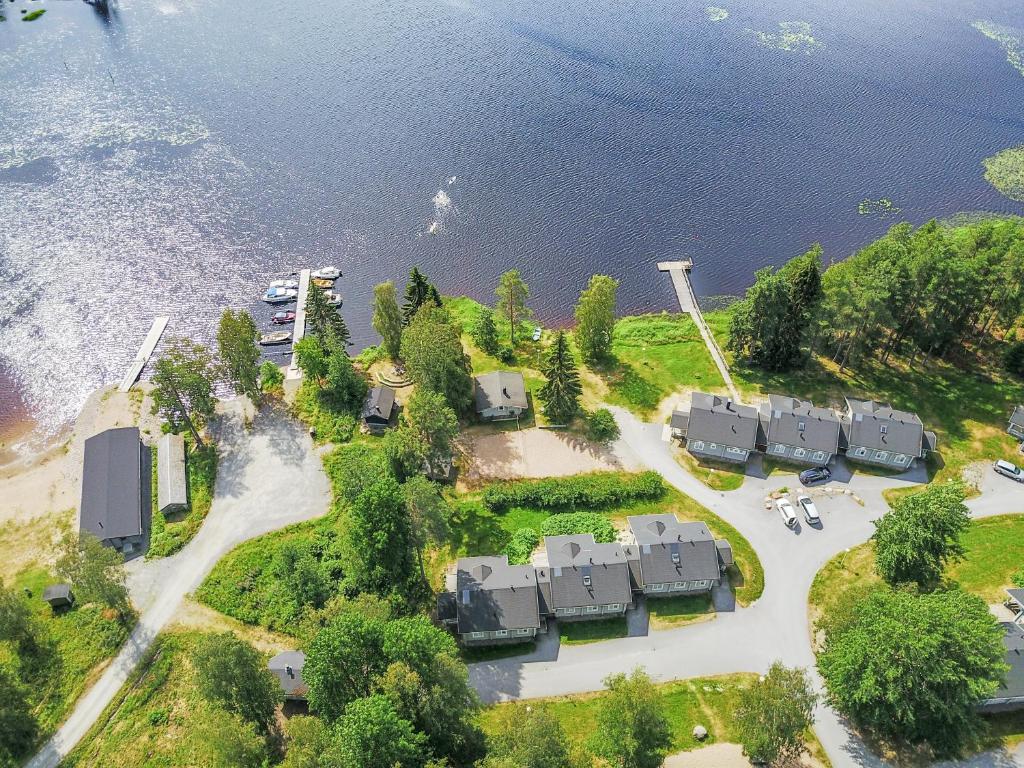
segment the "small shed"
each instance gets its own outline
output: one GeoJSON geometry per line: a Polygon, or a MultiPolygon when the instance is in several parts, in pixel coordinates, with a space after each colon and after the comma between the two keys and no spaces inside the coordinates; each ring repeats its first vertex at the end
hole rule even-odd
{"type": "Polygon", "coordinates": [[[163,514],[183,510],[188,506],[187,493],[185,448],[183,436],[176,434],[166,434],[157,443],[158,501],[158,509],[163,514]]]}
{"type": "Polygon", "coordinates": [[[278,681],[286,700],[305,701],[308,688],[303,679],[302,673],[305,661],[305,654],[301,651],[284,651],[271,658],[268,664],[268,668],[278,681]]]}
{"type": "Polygon", "coordinates": [[[43,599],[54,609],[58,609],[70,607],[74,602],[74,597],[70,585],[66,584],[56,584],[46,587],[43,593],[43,599]]]}
{"type": "Polygon", "coordinates": [[[389,424],[395,401],[395,391],[391,387],[383,386],[378,386],[370,389],[364,402],[361,417],[365,429],[372,434],[379,434],[384,432],[389,424]]]}

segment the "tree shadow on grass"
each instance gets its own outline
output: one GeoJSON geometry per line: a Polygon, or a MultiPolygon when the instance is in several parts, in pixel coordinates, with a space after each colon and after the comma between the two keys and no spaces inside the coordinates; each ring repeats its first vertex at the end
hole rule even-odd
{"type": "Polygon", "coordinates": [[[614,356],[601,363],[592,366],[592,370],[608,385],[613,400],[627,407],[648,413],[657,407],[664,394],[658,386],[642,376],[633,365],[614,356]]]}

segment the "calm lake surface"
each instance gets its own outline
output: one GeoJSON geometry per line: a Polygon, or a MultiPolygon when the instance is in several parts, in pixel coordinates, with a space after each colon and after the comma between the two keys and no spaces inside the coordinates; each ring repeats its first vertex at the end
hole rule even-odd
{"type": "Polygon", "coordinates": [[[761,265],[778,264],[821,240],[829,258],[841,259],[903,217],[915,222],[973,210],[1024,212],[983,181],[981,161],[1024,140],[1024,76],[1008,61],[1007,48],[1024,52],[1024,14],[1018,0],[888,0],[731,3],[714,0],[728,15],[687,0],[525,2],[488,0],[281,4],[219,0],[123,0],[105,15],[77,0],[6,1],[0,26],[0,280],[5,293],[0,325],[0,429],[29,417],[51,432],[71,420],[91,389],[120,378],[155,314],[171,314],[170,332],[208,340],[223,306],[249,307],[263,324],[271,310],[255,300],[268,280],[302,266],[338,265],[346,319],[359,346],[377,342],[368,320],[372,285],[419,264],[446,294],[466,293],[490,302],[497,275],[515,265],[525,274],[540,321],[568,322],[575,297],[593,272],[620,278],[620,312],[677,309],[669,282],[653,265],[659,259],[694,257],[696,289],[703,296],[741,292],[761,265]],[[901,209],[899,217],[860,214],[858,203],[885,198],[901,209]],[[971,26],[978,21],[1003,26],[1002,43],[971,26]],[[47,8],[34,23],[19,21],[21,8],[47,8]]]}

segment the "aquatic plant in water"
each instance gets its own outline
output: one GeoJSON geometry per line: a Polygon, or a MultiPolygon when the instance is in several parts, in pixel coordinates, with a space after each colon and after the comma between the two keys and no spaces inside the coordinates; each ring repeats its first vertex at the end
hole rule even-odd
{"type": "Polygon", "coordinates": [[[772,49],[809,54],[823,47],[823,43],[815,39],[811,33],[812,28],[810,23],[799,21],[779,22],[779,33],[771,33],[749,29],[745,30],[754,35],[761,46],[772,49]]]}
{"type": "Polygon", "coordinates": [[[1024,76],[1024,29],[1020,29],[996,24],[985,20],[979,20],[972,23],[974,28],[990,39],[1000,44],[1006,55],[1007,61],[1024,76]]]}
{"type": "Polygon", "coordinates": [[[46,9],[37,9],[30,12],[26,13],[22,16],[22,21],[33,21],[37,19],[46,13],[46,9]]]}
{"type": "Polygon", "coordinates": [[[868,199],[862,200],[858,205],[858,214],[868,216],[872,215],[882,217],[891,216],[899,214],[901,209],[895,206],[889,198],[881,198],[876,200],[868,199]]]}
{"type": "Polygon", "coordinates": [[[705,7],[705,13],[708,20],[714,22],[721,21],[727,19],[729,15],[728,9],[712,6],[705,7]]]}
{"type": "Polygon", "coordinates": [[[985,177],[1000,193],[1013,200],[1024,202],[1024,145],[1006,149],[984,160],[985,177]]]}

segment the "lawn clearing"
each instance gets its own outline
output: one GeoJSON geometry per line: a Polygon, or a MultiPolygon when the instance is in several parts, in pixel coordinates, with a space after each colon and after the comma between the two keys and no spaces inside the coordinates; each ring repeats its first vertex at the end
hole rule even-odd
{"type": "Polygon", "coordinates": [[[558,622],[558,629],[561,645],[582,645],[610,639],[628,637],[628,625],[625,617],[571,622],[558,622]]]}
{"type": "Polygon", "coordinates": [[[745,479],[744,466],[726,462],[720,462],[696,457],[673,441],[672,448],[672,453],[678,463],[690,474],[712,489],[720,491],[732,491],[741,487],[745,479]]]}
{"type": "Polygon", "coordinates": [[[667,597],[663,598],[647,599],[646,603],[650,619],[650,628],[658,630],[671,628],[713,619],[715,615],[713,603],[709,593],[700,595],[667,597]]]}

